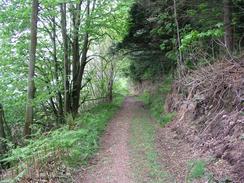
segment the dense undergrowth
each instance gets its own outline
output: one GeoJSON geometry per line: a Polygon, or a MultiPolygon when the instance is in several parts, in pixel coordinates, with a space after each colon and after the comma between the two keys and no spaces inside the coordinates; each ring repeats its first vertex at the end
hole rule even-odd
{"type": "Polygon", "coordinates": [[[100,136],[106,127],[107,123],[119,108],[123,100],[123,96],[120,96],[115,98],[113,103],[109,104],[109,103],[100,104],[89,111],[83,114],[74,121],[70,120],[67,126],[50,132],[48,134],[40,136],[28,141],[28,145],[22,147],[18,147],[10,151],[6,158],[1,161],[7,163],[13,168],[8,170],[3,177],[9,177],[2,182],[15,182],[19,180],[35,181],[43,179],[51,180],[60,178],[58,175],[60,167],[70,174],[71,170],[70,167],[74,167],[78,165],[84,165],[92,157],[99,147],[98,142],[100,136]]]}
{"type": "Polygon", "coordinates": [[[176,114],[175,112],[169,113],[166,112],[164,108],[165,101],[168,93],[170,93],[171,89],[171,85],[173,81],[172,77],[171,76],[167,76],[169,77],[166,77],[160,86],[156,91],[157,92],[144,91],[143,94],[138,97],[141,101],[143,101],[146,106],[150,108],[149,109],[151,113],[162,126],[166,125],[167,123],[171,122],[176,114]]]}

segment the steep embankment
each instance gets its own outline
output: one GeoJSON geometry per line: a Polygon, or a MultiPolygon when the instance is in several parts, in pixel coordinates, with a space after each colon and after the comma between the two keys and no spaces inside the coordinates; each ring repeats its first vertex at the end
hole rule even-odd
{"type": "Polygon", "coordinates": [[[234,62],[222,61],[195,71],[180,79],[175,82],[172,88],[172,93],[167,96],[165,108],[166,112],[177,111],[177,116],[174,121],[167,127],[176,134],[175,138],[183,140],[199,151],[199,156],[205,157],[209,157],[208,168],[214,175],[214,179],[221,181],[225,181],[229,180],[235,182],[244,182],[244,121],[243,110],[244,88],[244,66],[243,62],[234,62]]]}

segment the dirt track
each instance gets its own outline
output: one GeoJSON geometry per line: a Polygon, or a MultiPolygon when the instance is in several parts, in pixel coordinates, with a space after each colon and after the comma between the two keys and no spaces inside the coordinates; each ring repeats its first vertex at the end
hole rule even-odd
{"type": "Polygon", "coordinates": [[[82,182],[87,183],[134,183],[132,176],[129,161],[130,163],[129,154],[129,149],[128,145],[129,141],[129,133],[130,123],[132,118],[133,112],[138,106],[133,104],[136,102],[131,98],[126,98],[120,110],[116,115],[111,121],[108,126],[105,134],[102,139],[101,145],[101,149],[96,158],[96,165],[92,166],[85,172],[85,176],[82,182]]]}
{"type": "Polygon", "coordinates": [[[142,102],[137,101],[134,97],[127,97],[124,102],[121,108],[111,121],[109,124],[105,133],[101,140],[101,148],[94,159],[92,165],[83,172],[74,182],[87,183],[139,183],[143,182],[164,183],[180,182],[184,182],[187,169],[187,161],[192,157],[192,153],[189,147],[176,140],[168,129],[163,130],[154,121],[150,116],[148,110],[145,109],[142,102]],[[142,139],[140,140],[136,139],[153,134],[153,141],[149,141],[149,145],[145,146],[147,139],[142,139]],[[153,160],[154,162],[147,161],[148,155],[150,156],[151,154],[147,152],[151,150],[156,154],[153,160]],[[152,132],[145,134],[144,128],[143,124],[155,130],[152,132]],[[131,138],[137,138],[134,139],[137,144],[134,144],[135,147],[131,147],[131,138]],[[137,134],[133,137],[131,128],[134,128],[134,130],[137,134]],[[166,176],[161,179],[162,171],[166,176]],[[140,158],[135,158],[134,154],[140,158]],[[151,165],[147,165],[147,163],[152,163],[151,165]],[[160,165],[154,166],[155,163],[160,165]],[[152,170],[156,167],[156,171],[152,170]],[[172,137],[173,139],[168,139],[172,137]]]}

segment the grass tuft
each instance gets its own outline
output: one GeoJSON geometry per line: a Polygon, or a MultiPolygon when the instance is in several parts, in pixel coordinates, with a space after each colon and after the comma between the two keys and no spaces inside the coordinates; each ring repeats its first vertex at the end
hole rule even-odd
{"type": "Polygon", "coordinates": [[[206,166],[206,162],[202,160],[193,160],[195,161],[190,161],[189,164],[189,179],[197,179],[203,177],[205,173],[206,166]]]}
{"type": "Polygon", "coordinates": [[[174,120],[172,119],[176,116],[176,112],[171,112],[173,113],[167,113],[163,114],[162,118],[161,116],[160,124],[163,126],[164,126],[172,121],[174,120]]]}

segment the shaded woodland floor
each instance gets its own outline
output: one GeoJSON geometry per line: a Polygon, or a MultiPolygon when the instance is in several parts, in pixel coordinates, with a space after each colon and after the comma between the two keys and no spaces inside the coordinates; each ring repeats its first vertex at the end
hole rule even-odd
{"type": "Polygon", "coordinates": [[[101,140],[101,148],[94,159],[91,161],[91,165],[86,170],[82,170],[76,175],[75,182],[88,183],[145,183],[150,182],[154,183],[191,182],[206,182],[206,179],[202,178],[195,180],[189,180],[189,161],[196,158],[197,154],[195,150],[192,150],[182,139],[182,141],[175,138],[175,134],[168,127],[161,128],[152,118],[142,102],[138,101],[135,97],[127,97],[124,102],[121,108],[111,121],[109,124],[105,133],[101,140]]]}

